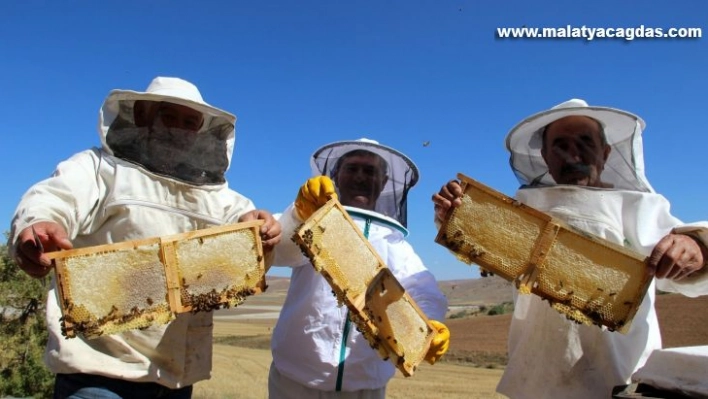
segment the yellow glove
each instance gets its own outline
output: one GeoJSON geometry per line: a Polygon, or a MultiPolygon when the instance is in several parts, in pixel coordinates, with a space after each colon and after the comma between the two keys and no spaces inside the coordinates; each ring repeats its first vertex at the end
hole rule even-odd
{"type": "Polygon", "coordinates": [[[301,186],[294,204],[297,216],[302,221],[308,219],[313,213],[327,202],[330,198],[338,198],[332,180],[326,176],[318,176],[309,179],[301,186]]]}
{"type": "Polygon", "coordinates": [[[440,322],[433,320],[429,321],[437,333],[432,340],[428,351],[425,357],[425,359],[428,363],[433,364],[443,356],[447,351],[449,347],[450,333],[448,328],[440,322]]]}

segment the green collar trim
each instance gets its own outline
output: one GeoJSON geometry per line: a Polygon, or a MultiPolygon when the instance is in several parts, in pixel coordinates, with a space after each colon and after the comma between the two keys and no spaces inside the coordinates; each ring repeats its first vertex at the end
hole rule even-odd
{"type": "Polygon", "coordinates": [[[379,224],[387,226],[402,233],[404,237],[408,236],[409,232],[406,228],[402,226],[399,222],[392,218],[386,216],[379,213],[358,208],[348,206],[344,206],[348,214],[353,217],[357,217],[373,221],[379,224]]]}

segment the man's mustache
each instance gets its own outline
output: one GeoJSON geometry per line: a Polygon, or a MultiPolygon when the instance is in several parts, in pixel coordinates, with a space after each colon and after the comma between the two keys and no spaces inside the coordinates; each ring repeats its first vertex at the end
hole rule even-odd
{"type": "Polygon", "coordinates": [[[579,173],[585,175],[590,175],[591,171],[591,167],[589,165],[582,163],[569,163],[564,165],[561,169],[561,174],[572,174],[579,173]]]}
{"type": "Polygon", "coordinates": [[[357,186],[352,186],[350,187],[350,191],[357,192],[363,192],[368,193],[372,191],[373,191],[373,189],[371,185],[355,185],[357,186]]]}

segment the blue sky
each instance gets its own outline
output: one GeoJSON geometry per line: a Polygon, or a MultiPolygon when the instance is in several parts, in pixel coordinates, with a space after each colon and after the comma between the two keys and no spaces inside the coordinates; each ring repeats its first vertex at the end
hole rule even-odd
{"type": "Polygon", "coordinates": [[[643,116],[647,123],[644,139],[647,174],[655,189],[670,199],[675,216],[687,221],[708,219],[708,180],[699,170],[707,150],[708,39],[594,39],[503,40],[494,37],[497,27],[638,27],[705,27],[708,3],[700,1],[660,2],[474,1],[201,1],[45,2],[29,1],[0,4],[0,118],[3,122],[0,167],[4,172],[0,214],[8,226],[17,202],[30,185],[48,176],[58,162],[81,150],[100,144],[96,128],[99,108],[110,89],[144,90],[154,76],[178,76],[196,83],[207,101],[238,116],[236,150],[228,176],[231,187],[253,199],[257,206],[277,213],[292,201],[300,184],[310,175],[309,157],[316,148],[332,141],[369,137],[408,154],[421,170],[421,182],[410,192],[409,215],[410,241],[432,272],[441,280],[478,277],[478,269],[459,262],[435,242],[431,195],[460,171],[508,195],[517,187],[502,140],[510,128],[526,116],[576,96],[592,104],[619,107],[643,116]]]}

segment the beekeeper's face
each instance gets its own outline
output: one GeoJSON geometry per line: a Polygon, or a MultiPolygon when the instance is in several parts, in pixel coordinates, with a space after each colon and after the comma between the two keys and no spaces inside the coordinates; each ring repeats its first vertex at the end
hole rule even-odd
{"type": "Polygon", "coordinates": [[[338,167],[334,180],[339,192],[340,202],[344,205],[352,206],[369,210],[374,210],[376,205],[377,200],[387,181],[386,170],[386,164],[384,160],[376,154],[365,151],[358,151],[354,154],[350,153],[343,156],[338,167]]]}
{"type": "Polygon", "coordinates": [[[554,122],[547,126],[543,138],[542,155],[548,167],[549,172],[557,184],[565,184],[598,187],[603,187],[600,176],[610,152],[610,147],[606,142],[601,126],[596,120],[583,116],[568,116],[554,122]]]}
{"type": "Polygon", "coordinates": [[[135,122],[137,126],[144,126],[151,127],[156,126],[161,126],[195,132],[199,131],[204,121],[202,113],[189,107],[177,104],[166,102],[136,101],[134,108],[134,112],[135,122]]]}
{"type": "Polygon", "coordinates": [[[186,106],[173,103],[139,100],[132,103],[133,118],[118,118],[111,124],[105,141],[117,157],[142,165],[151,172],[175,178],[189,183],[204,184],[221,183],[225,181],[224,174],[228,166],[227,141],[234,126],[228,123],[209,126],[209,120],[199,111],[186,106]]]}

